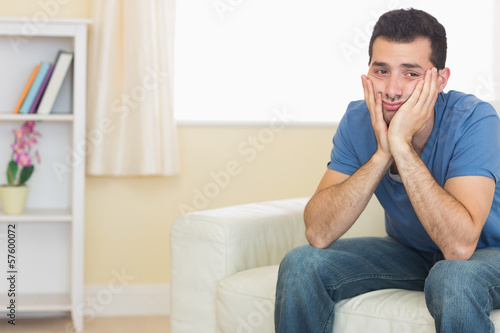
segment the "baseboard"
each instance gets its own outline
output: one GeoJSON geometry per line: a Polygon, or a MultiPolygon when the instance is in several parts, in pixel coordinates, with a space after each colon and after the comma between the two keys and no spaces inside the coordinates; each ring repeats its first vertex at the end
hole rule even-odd
{"type": "Polygon", "coordinates": [[[107,285],[89,285],[85,286],[85,298],[84,315],[87,317],[128,316],[161,316],[170,314],[170,285],[166,284],[156,285],[137,285],[129,284],[120,289],[112,289],[107,285]]]}

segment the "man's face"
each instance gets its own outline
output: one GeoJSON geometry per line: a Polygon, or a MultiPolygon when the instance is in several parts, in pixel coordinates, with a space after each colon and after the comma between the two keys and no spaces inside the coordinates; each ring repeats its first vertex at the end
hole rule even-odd
{"type": "Polygon", "coordinates": [[[427,38],[419,38],[409,43],[401,43],[391,42],[382,37],[378,37],[375,41],[373,45],[372,57],[367,76],[373,83],[375,96],[380,92],[382,96],[383,110],[384,120],[389,124],[392,118],[400,107],[410,96],[414,90],[416,85],[420,79],[424,79],[426,71],[434,67],[430,60],[431,50],[430,40],[427,38]]]}

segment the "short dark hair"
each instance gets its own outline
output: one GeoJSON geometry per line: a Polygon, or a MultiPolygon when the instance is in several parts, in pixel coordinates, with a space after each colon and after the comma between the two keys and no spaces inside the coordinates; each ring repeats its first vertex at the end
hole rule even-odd
{"type": "Polygon", "coordinates": [[[401,9],[389,11],[381,16],[374,27],[369,46],[369,63],[371,63],[374,42],[378,37],[382,37],[392,42],[403,43],[409,43],[421,37],[428,38],[431,43],[431,53],[430,60],[433,65],[439,70],[445,67],[447,52],[447,43],[446,32],[444,26],[438,22],[436,18],[424,11],[411,8],[409,9],[401,9]]]}

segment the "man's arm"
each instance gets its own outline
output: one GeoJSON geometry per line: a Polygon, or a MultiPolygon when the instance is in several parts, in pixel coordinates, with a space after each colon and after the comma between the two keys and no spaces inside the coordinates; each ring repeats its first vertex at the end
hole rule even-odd
{"type": "Polygon", "coordinates": [[[372,82],[363,74],[362,82],[366,104],[369,110],[372,124],[377,141],[377,150],[368,161],[350,176],[333,170],[328,170],[321,181],[315,194],[306,206],[304,213],[304,217],[306,229],[306,238],[311,245],[318,248],[326,248],[343,235],[354,223],[366,207],[376,188],[394,160],[389,150],[387,135],[389,129],[383,118],[382,109],[382,98],[380,94],[375,96],[372,82]]]}
{"type": "Polygon", "coordinates": [[[313,246],[319,248],[326,248],[343,235],[354,223],[366,207],[376,188],[392,162],[392,160],[385,158],[379,154],[375,153],[371,159],[350,176],[333,170],[328,169],[320,183],[317,191],[306,206],[304,213],[304,217],[306,228],[306,236],[309,243],[313,246]]]}
{"type": "Polygon", "coordinates": [[[389,128],[388,139],[392,155],[412,205],[420,221],[431,238],[441,250],[446,259],[455,260],[468,260],[476,249],[480,234],[489,213],[493,199],[495,188],[495,181],[489,177],[475,176],[456,177],[447,180],[443,188],[435,180],[415,150],[412,143],[414,137],[432,117],[440,81],[437,77],[437,72],[434,68],[425,78],[425,83],[419,84],[410,98],[394,117],[389,128]]]}
{"type": "Polygon", "coordinates": [[[451,260],[469,260],[476,248],[482,228],[488,216],[493,199],[495,188],[495,181],[491,178],[479,176],[468,176],[451,178],[446,181],[444,188],[437,183],[423,162],[413,149],[407,146],[393,151],[396,164],[407,193],[414,209],[421,223],[431,238],[441,250],[445,258],[451,260]]]}

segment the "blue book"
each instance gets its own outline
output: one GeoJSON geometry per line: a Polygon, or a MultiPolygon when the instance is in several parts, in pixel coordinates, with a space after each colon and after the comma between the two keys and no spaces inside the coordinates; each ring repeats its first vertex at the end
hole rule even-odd
{"type": "Polygon", "coordinates": [[[50,79],[54,68],[54,64],[50,64],[50,67],[46,75],[33,103],[30,109],[29,113],[36,113],[36,111],[50,79]]]}
{"type": "Polygon", "coordinates": [[[39,70],[21,107],[20,112],[24,114],[28,114],[40,88],[41,87],[48,72],[50,68],[50,64],[46,62],[42,62],[39,70]]]}

